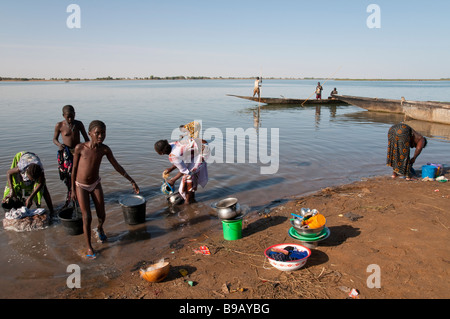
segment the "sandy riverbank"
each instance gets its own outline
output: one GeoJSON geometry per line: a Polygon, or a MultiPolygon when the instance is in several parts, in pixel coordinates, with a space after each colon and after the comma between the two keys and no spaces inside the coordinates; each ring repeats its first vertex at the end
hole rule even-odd
{"type": "Polygon", "coordinates": [[[243,238],[235,241],[224,241],[221,225],[197,238],[185,238],[170,245],[163,254],[170,263],[171,269],[167,278],[159,283],[148,283],[139,276],[139,268],[159,260],[161,256],[149,256],[144,260],[134,260],[119,276],[114,276],[105,284],[98,285],[94,282],[83,282],[83,288],[62,291],[58,297],[72,299],[87,298],[102,299],[346,299],[352,287],[359,291],[358,298],[364,299],[421,298],[430,299],[450,297],[450,287],[448,280],[450,273],[450,251],[448,247],[450,220],[450,183],[417,181],[393,180],[388,176],[382,176],[342,186],[323,189],[312,195],[282,199],[273,206],[269,215],[261,216],[255,211],[244,218],[243,238]],[[282,272],[270,266],[263,254],[265,249],[273,244],[295,242],[288,234],[292,212],[298,212],[301,207],[315,208],[326,216],[331,235],[316,248],[303,268],[292,272],[282,272]],[[368,288],[368,277],[374,273],[368,265],[378,265],[380,272],[380,288],[368,288]],[[204,255],[193,252],[201,246],[207,246],[212,255],[204,255]],[[185,278],[179,270],[186,270],[188,274],[185,278]]]}

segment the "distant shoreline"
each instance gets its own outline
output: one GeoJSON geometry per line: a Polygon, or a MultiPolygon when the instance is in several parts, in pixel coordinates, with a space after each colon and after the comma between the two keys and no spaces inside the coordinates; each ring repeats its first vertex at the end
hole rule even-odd
{"type": "MultiPolygon", "coordinates": [[[[130,77],[115,78],[108,76],[109,77],[93,78],[91,79],[87,78],[83,79],[79,78],[52,78],[48,79],[44,78],[26,78],[0,77],[0,82],[60,82],[83,81],[140,81],[175,80],[253,80],[255,77],[216,77],[194,76],[175,76],[159,77],[153,76],[144,78],[140,77],[128,78],[130,77]]],[[[347,78],[332,78],[328,80],[343,81],[450,81],[450,78],[430,79],[369,79],[347,78]]],[[[327,80],[324,78],[316,78],[312,77],[298,78],[274,77],[267,77],[263,79],[270,80],[327,80]]]]}

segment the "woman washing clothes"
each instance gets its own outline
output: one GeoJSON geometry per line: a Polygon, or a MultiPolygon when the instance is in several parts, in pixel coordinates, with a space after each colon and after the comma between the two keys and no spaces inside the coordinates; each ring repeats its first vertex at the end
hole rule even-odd
{"type": "Polygon", "coordinates": [[[413,175],[413,165],[423,149],[427,144],[427,139],[409,126],[403,123],[399,123],[391,127],[388,132],[388,141],[387,158],[386,165],[393,168],[392,179],[396,178],[400,175],[406,176],[406,180],[411,180],[415,179],[413,175]],[[415,148],[414,156],[410,158],[410,148],[415,148]]]}
{"type": "Polygon", "coordinates": [[[180,128],[186,128],[189,132],[189,138],[187,139],[170,143],[166,140],[160,140],[155,143],[154,147],[156,152],[160,155],[169,155],[169,160],[173,165],[163,172],[163,178],[167,179],[169,175],[176,167],[179,171],[177,175],[166,181],[173,187],[175,183],[178,179],[182,178],[179,188],[179,192],[186,204],[195,203],[195,193],[199,184],[204,188],[208,181],[208,174],[206,161],[209,154],[209,148],[206,141],[198,138],[193,138],[198,136],[198,129],[193,129],[198,126],[190,125],[192,122],[180,128]]]}
{"type": "Polygon", "coordinates": [[[51,217],[53,217],[54,213],[53,205],[50,194],[46,185],[46,181],[42,162],[36,154],[29,152],[18,152],[14,158],[11,167],[7,172],[7,184],[5,188],[2,203],[2,207],[6,209],[17,208],[24,206],[31,208],[34,199],[37,207],[40,207],[42,198],[44,196],[51,217]],[[28,197],[23,205],[23,193],[28,197]]]}

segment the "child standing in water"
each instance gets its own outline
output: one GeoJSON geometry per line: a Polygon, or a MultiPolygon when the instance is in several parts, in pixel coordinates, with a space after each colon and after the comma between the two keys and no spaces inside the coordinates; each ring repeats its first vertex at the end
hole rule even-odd
{"type": "Polygon", "coordinates": [[[139,194],[139,188],[135,181],[130,177],[122,166],[118,163],[109,147],[103,143],[106,137],[106,125],[101,121],[95,120],[90,123],[88,131],[90,137],[90,141],[76,145],[75,149],[72,173],[72,199],[78,200],[82,212],[84,236],[88,247],[86,258],[93,258],[97,257],[91,244],[91,226],[92,218],[90,206],[90,196],[91,196],[95,206],[98,219],[97,233],[101,241],[106,241],[106,236],[103,229],[103,225],[105,220],[105,212],[104,197],[99,174],[100,166],[103,156],[106,156],[109,161],[115,169],[119,173],[131,182],[134,192],[139,194]]]}
{"type": "Polygon", "coordinates": [[[86,132],[84,125],[81,121],[75,120],[75,111],[72,105],[65,105],[62,109],[62,115],[64,120],[56,124],[54,132],[53,142],[59,149],[57,153],[59,174],[61,180],[63,180],[67,188],[67,192],[66,201],[63,207],[64,208],[68,205],[71,199],[71,177],[73,162],[73,155],[75,146],[81,142],[80,136],[81,134],[86,142],[90,140],[86,132]],[[60,134],[62,138],[62,144],[59,140],[60,134]]]}

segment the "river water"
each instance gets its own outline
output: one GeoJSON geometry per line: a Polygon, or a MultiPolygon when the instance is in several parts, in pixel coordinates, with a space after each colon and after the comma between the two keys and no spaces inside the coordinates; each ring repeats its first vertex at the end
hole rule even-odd
{"type": "MultiPolygon", "coordinates": [[[[101,286],[125,268],[142,260],[157,260],[161,251],[181,238],[199,234],[211,228],[221,229],[220,223],[211,207],[216,201],[230,196],[237,197],[245,212],[255,212],[278,200],[315,191],[325,187],[348,183],[368,177],[391,174],[385,164],[387,132],[391,125],[404,119],[398,115],[368,112],[355,106],[266,106],[226,95],[252,95],[253,80],[191,80],[187,81],[101,81],[59,82],[0,82],[0,171],[6,184],[6,173],[15,154],[20,151],[32,151],[39,155],[44,164],[48,185],[55,208],[62,205],[67,191],[57,172],[56,157],[57,147],[51,142],[55,124],[63,119],[61,110],[64,105],[71,104],[76,108],[76,116],[87,128],[92,120],[99,119],[107,124],[106,144],[110,146],[117,160],[136,181],[146,201],[146,223],[132,226],[126,224],[118,201],[121,196],[133,193],[130,183],[116,172],[105,158],[102,164],[101,173],[107,216],[105,230],[109,238],[108,244],[94,244],[101,254],[95,261],[84,261],[85,246],[82,236],[68,236],[59,222],[44,230],[20,233],[0,229],[0,298],[54,298],[67,289],[68,265],[75,264],[80,266],[84,278],[93,279],[101,286]],[[155,153],[153,146],[156,140],[178,138],[177,127],[193,120],[201,121],[203,135],[214,147],[213,160],[208,165],[210,181],[204,190],[199,187],[196,204],[170,210],[160,190],[162,171],[170,166],[166,157],[155,153]]],[[[324,98],[336,87],[339,94],[398,99],[450,101],[450,81],[331,81],[324,84],[324,98]]],[[[429,161],[447,165],[450,152],[450,126],[410,120],[409,124],[429,138],[429,143],[414,166],[418,169],[429,161]]],[[[317,82],[312,80],[268,80],[263,81],[262,95],[268,97],[305,98],[312,95],[317,82]]],[[[93,227],[97,224],[94,212],[93,227]]]]}

